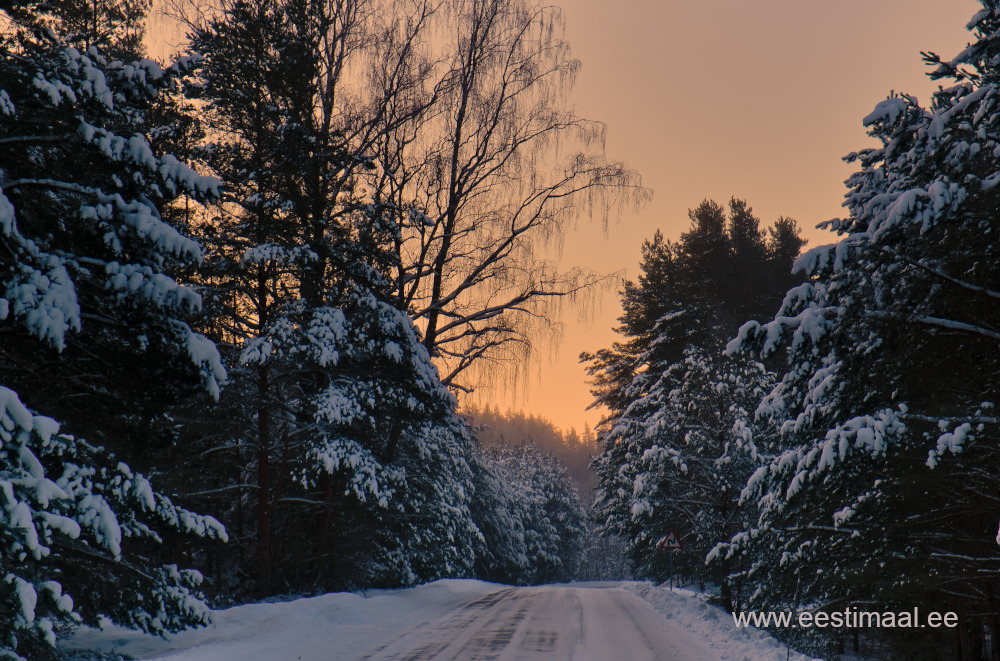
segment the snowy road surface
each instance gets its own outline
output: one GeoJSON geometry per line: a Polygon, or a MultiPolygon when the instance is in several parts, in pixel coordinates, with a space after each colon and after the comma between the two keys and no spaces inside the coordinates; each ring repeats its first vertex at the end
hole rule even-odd
{"type": "Polygon", "coordinates": [[[432,659],[441,661],[510,660],[542,660],[563,661],[585,659],[604,661],[621,658],[625,649],[630,660],[682,659],[688,643],[684,631],[675,631],[646,601],[622,589],[544,586],[531,588],[510,588],[480,597],[453,610],[400,633],[375,650],[361,657],[365,661],[394,661],[432,659]]]}
{"type": "MultiPolygon", "coordinates": [[[[94,649],[128,658],[169,661],[500,661],[636,661],[653,660],[686,661],[785,661],[787,649],[762,632],[736,628],[730,615],[688,591],[672,591],[646,583],[575,584],[516,588],[468,580],[445,580],[406,590],[377,591],[366,594],[339,593],[281,603],[250,604],[216,612],[213,627],[184,632],[165,640],[113,627],[79,632],[62,646],[66,650],[94,649]]],[[[80,653],[72,658],[82,661],[95,657],[80,653]]],[[[788,657],[796,661],[806,660],[794,652],[788,657]]]]}

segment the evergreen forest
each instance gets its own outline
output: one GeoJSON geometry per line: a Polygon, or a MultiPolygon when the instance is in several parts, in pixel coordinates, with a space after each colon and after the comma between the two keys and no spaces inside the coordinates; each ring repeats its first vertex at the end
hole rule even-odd
{"type": "Polygon", "coordinates": [[[893,92],[862,119],[875,145],[850,154],[844,217],[822,223],[830,242],[809,246],[791,217],[762,222],[745,198],[700,201],[675,239],[658,230],[642,246],[637,279],[563,267],[542,248],[586,215],[606,227],[627,218],[652,195],[636,171],[605,156],[605,125],[577,115],[569,96],[580,64],[569,52],[561,9],[524,0],[223,0],[197,5],[183,50],[168,63],[146,53],[149,0],[59,1],[0,2],[0,660],[59,660],[58,640],[76,627],[110,622],[160,636],[210,623],[213,608],[330,592],[409,587],[447,578],[472,578],[515,586],[631,578],[685,584],[731,612],[923,609],[957,613],[959,626],[946,629],[774,631],[791,646],[822,658],[1000,659],[1000,417],[995,410],[1000,288],[1000,243],[994,243],[1000,196],[1000,1],[986,0],[969,24],[972,43],[952,60],[922,55],[939,87],[928,106],[893,92]],[[524,379],[532,352],[558,332],[560,310],[607,286],[621,288],[617,342],[581,355],[602,420],[595,429],[562,431],[542,417],[474,405],[476,389],[524,379]],[[683,548],[663,550],[672,533],[683,548]]]}

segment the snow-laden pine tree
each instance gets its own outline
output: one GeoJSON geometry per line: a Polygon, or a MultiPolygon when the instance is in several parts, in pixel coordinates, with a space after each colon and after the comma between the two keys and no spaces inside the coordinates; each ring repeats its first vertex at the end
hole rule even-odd
{"type": "Polygon", "coordinates": [[[352,286],[339,293],[328,289],[324,306],[289,303],[264,335],[246,342],[241,360],[295,385],[279,390],[285,397],[277,422],[281,431],[280,468],[290,473],[287,484],[274,486],[292,495],[304,487],[319,509],[288,513],[292,521],[320,523],[314,544],[283,539],[280,543],[311,548],[318,558],[311,580],[331,586],[399,586],[471,573],[473,542],[478,533],[471,516],[472,470],[466,460],[471,441],[464,423],[455,412],[457,402],[441,383],[409,317],[371,291],[352,286]]]}
{"type": "Polygon", "coordinates": [[[671,364],[657,374],[656,382],[634,399],[605,435],[606,452],[595,462],[603,486],[594,510],[608,531],[625,539],[635,575],[666,580],[671,563],[680,574],[720,583],[725,600],[731,598],[730,587],[725,581],[726,572],[706,573],[705,558],[720,540],[727,539],[745,526],[745,510],[739,506],[739,492],[758,463],[758,441],[752,413],[773,378],[762,364],[744,359],[723,359],[708,349],[690,346],[683,360],[671,364]],[[680,551],[659,549],[658,544],[673,530],[684,546],[680,551]]]}
{"type": "Polygon", "coordinates": [[[525,542],[525,517],[522,512],[524,505],[524,495],[514,490],[502,471],[500,466],[489,453],[475,452],[469,457],[474,476],[474,492],[470,509],[480,535],[475,544],[474,576],[481,580],[499,583],[517,584],[528,569],[529,563],[525,542]]]}
{"type": "Polygon", "coordinates": [[[795,264],[809,280],[789,291],[773,322],[744,324],[728,351],[785,356],[784,375],[757,410],[780,434],[787,449],[757,470],[743,498],[759,507],[759,520],[718,551],[721,556],[744,556],[750,568],[743,576],[757,589],[751,602],[759,606],[798,603],[839,610],[854,602],[872,609],[908,604],[959,612],[963,618],[961,644],[967,653],[1000,635],[996,577],[1000,562],[995,540],[1000,499],[997,402],[1000,313],[1000,241],[996,213],[1000,199],[1000,39],[1000,3],[988,0],[968,25],[976,40],[950,62],[928,54],[932,78],[951,81],[934,94],[928,109],[909,96],[896,94],[879,103],[863,122],[881,145],[846,157],[860,168],[847,182],[847,218],[827,223],[840,239],[805,253],[795,264]]]}
{"type": "Polygon", "coordinates": [[[361,100],[351,100],[344,68],[371,44],[372,25],[382,20],[365,2],[318,3],[301,0],[266,0],[262,2],[225,2],[221,15],[193,33],[191,45],[204,56],[191,88],[203,103],[211,141],[200,150],[204,161],[227,185],[228,195],[198,230],[210,252],[202,276],[220,307],[212,327],[230,342],[236,397],[224,403],[235,420],[212,452],[224,452],[229,465],[213,476],[215,493],[238,504],[231,520],[246,521],[247,554],[256,557],[256,591],[401,585],[471,572],[475,527],[471,519],[472,470],[466,461],[471,442],[407,312],[391,305],[391,277],[399,265],[392,252],[399,239],[399,210],[372,202],[369,195],[376,170],[368,149],[374,124],[361,100]],[[301,536],[303,526],[316,530],[316,535],[301,536]]]}
{"type": "Polygon", "coordinates": [[[166,532],[225,539],[225,530],[215,519],[178,508],[125,464],[73,434],[77,428],[99,429],[104,410],[92,409],[86,426],[78,415],[62,424],[33,410],[35,398],[69,412],[74,396],[89,397],[129,367],[122,359],[152,364],[172,360],[174,378],[200,380],[215,395],[225,374],[213,344],[183,321],[202,304],[199,295],[170,276],[168,270],[201,260],[200,246],[161,220],[158,208],[183,193],[201,201],[219,196],[219,180],[203,177],[170,155],[156,154],[141,131],[145,109],[184,63],[166,71],[152,61],[108,61],[95,48],[85,53],[61,43],[50,30],[30,31],[8,13],[0,16],[8,24],[0,36],[0,331],[3,338],[0,395],[0,657],[42,659],[53,656],[57,628],[73,621],[96,624],[102,615],[127,626],[160,633],[207,622],[208,610],[195,591],[200,574],[149,561],[150,552],[166,532]],[[9,377],[29,386],[20,394],[9,387],[9,377]]]}
{"type": "Polygon", "coordinates": [[[658,377],[648,366],[683,361],[688,346],[712,347],[724,345],[730,327],[735,330],[747,317],[759,316],[772,305],[777,293],[792,283],[788,272],[803,243],[795,220],[780,217],[769,230],[769,239],[744,201],[731,199],[729,213],[715,201],[706,200],[689,212],[692,227],[675,242],[667,241],[659,231],[643,244],[639,276],[635,282],[625,281],[621,295],[623,312],[616,332],[623,338],[611,348],[581,355],[593,380],[595,403],[608,409],[608,421],[621,414],[642,388],[651,385],[658,377]]]}
{"type": "Polygon", "coordinates": [[[747,315],[756,315],[776,303],[781,290],[774,285],[783,280],[801,243],[794,222],[781,218],[772,230],[770,242],[746,203],[733,198],[728,215],[722,206],[707,200],[690,212],[692,227],[675,244],[664,240],[660,232],[644,244],[639,281],[626,283],[622,295],[621,342],[590,357],[597,401],[611,411],[600,431],[605,450],[595,462],[601,483],[595,511],[607,531],[623,537],[637,575],[666,579],[672,553],[678,570],[686,575],[705,579],[704,555],[740,527],[739,492],[752,471],[758,447],[770,441],[758,438],[752,414],[771,377],[763,365],[744,359],[728,359],[723,356],[724,340],[747,315]],[[678,553],[661,550],[656,544],[673,529],[686,547],[678,553]]]}
{"type": "Polygon", "coordinates": [[[586,513],[566,469],[553,455],[544,453],[531,445],[498,445],[486,449],[476,458],[477,476],[474,510],[478,526],[483,535],[476,559],[476,576],[484,580],[523,585],[569,581],[573,579],[583,557],[586,513]]]}

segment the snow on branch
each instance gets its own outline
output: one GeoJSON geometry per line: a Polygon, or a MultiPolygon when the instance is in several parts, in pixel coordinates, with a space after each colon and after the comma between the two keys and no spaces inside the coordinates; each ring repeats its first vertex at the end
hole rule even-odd
{"type": "Polygon", "coordinates": [[[1000,332],[969,323],[925,315],[903,314],[877,310],[866,310],[863,314],[868,317],[882,320],[907,321],[929,326],[970,333],[978,335],[994,340],[1000,341],[1000,332]]]}

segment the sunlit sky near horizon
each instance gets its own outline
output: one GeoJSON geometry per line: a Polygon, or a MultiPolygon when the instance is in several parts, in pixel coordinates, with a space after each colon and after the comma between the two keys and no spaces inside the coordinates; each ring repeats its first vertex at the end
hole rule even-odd
{"type": "MultiPolygon", "coordinates": [[[[724,204],[733,196],[746,200],[765,226],[781,216],[796,218],[811,246],[831,242],[832,236],[813,228],[817,223],[841,215],[845,180],[853,168],[840,160],[845,154],[871,145],[860,120],[892,90],[913,94],[925,105],[938,83],[927,78],[920,51],[933,51],[950,60],[971,37],[964,27],[981,5],[973,0],[838,0],[699,0],[555,0],[564,12],[567,39],[582,67],[571,99],[579,116],[607,124],[606,155],[637,170],[654,197],[641,211],[628,210],[606,231],[584,217],[566,238],[560,258],[564,268],[586,267],[601,273],[620,272],[630,279],[637,277],[641,243],[659,229],[671,240],[689,228],[687,211],[708,197],[724,204]]],[[[544,416],[563,429],[594,426],[602,413],[587,408],[592,400],[578,353],[611,346],[620,309],[617,287],[603,294],[589,310],[566,311],[559,346],[538,346],[536,366],[526,383],[512,389],[502,386],[479,392],[478,402],[544,416]]]]}
{"type": "MultiPolygon", "coordinates": [[[[837,2],[790,0],[708,0],[697,2],[634,0],[559,0],[565,15],[567,38],[582,66],[573,97],[578,115],[607,123],[607,155],[636,169],[655,195],[639,213],[626,213],[607,233],[583,220],[574,234],[567,237],[561,259],[566,266],[587,266],[603,273],[624,269],[627,279],[637,278],[641,243],[659,229],[672,240],[690,227],[687,211],[708,197],[724,204],[733,196],[747,200],[764,226],[783,216],[796,218],[811,246],[832,242],[832,234],[815,229],[816,223],[843,215],[844,180],[854,171],[841,157],[872,144],[860,120],[893,90],[915,95],[924,105],[940,83],[927,78],[920,51],[934,51],[949,60],[966,46],[971,35],[964,27],[981,5],[973,0],[841,0],[837,2]]],[[[604,295],[590,319],[566,314],[561,346],[540,350],[540,370],[506,405],[547,417],[563,429],[597,423],[601,412],[585,410],[592,400],[578,353],[610,346],[621,310],[617,291],[604,295]]],[[[504,406],[500,392],[485,399],[504,406]]]]}

